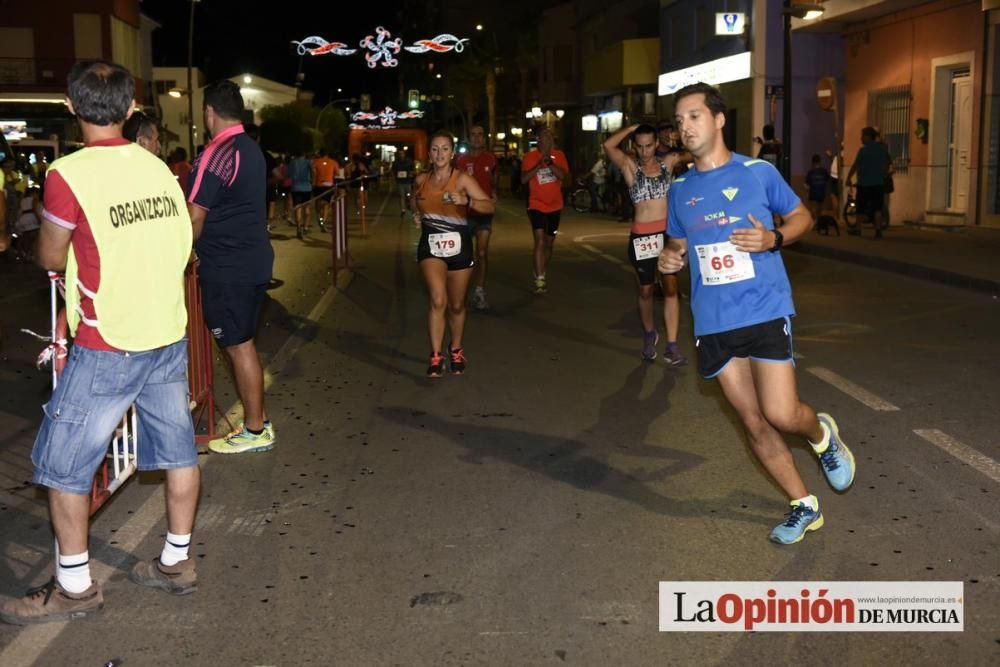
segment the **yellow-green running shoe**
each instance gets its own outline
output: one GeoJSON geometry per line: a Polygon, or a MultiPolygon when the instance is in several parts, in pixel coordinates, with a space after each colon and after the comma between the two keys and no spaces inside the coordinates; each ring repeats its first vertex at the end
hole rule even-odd
{"type": "Polygon", "coordinates": [[[267,451],[273,449],[276,439],[273,428],[266,425],[262,433],[257,435],[248,431],[244,423],[240,427],[224,437],[209,442],[209,449],[213,452],[221,454],[233,454],[259,452],[267,451]]]}

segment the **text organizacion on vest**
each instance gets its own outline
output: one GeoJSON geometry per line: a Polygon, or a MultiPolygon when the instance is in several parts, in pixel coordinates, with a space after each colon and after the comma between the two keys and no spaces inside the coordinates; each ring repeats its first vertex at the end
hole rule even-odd
{"type": "Polygon", "coordinates": [[[179,209],[175,199],[169,193],[165,193],[161,196],[145,198],[109,206],[109,216],[114,228],[140,221],[179,216],[179,209]]]}

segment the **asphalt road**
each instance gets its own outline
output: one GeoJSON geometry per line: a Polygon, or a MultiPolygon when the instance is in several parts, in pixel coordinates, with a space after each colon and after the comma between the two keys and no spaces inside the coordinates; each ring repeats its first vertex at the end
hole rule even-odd
{"type": "MultiPolygon", "coordinates": [[[[91,555],[95,577],[104,581],[106,608],[96,619],[23,629],[0,625],[0,665],[58,665],[171,665],[461,665],[990,664],[1000,660],[1000,444],[991,420],[1000,388],[1000,304],[989,296],[796,253],[784,253],[799,310],[794,322],[800,394],[809,403],[834,415],[859,462],[854,488],[841,495],[830,490],[805,443],[789,440],[808,487],[821,501],[827,524],[795,546],[774,546],[766,536],[786,509],[781,494],[752,461],[734,413],[726,407],[716,384],[699,378],[694,368],[641,362],[632,272],[625,262],[625,225],[566,212],[545,296],[531,295],[530,236],[520,203],[503,201],[495,226],[487,313],[470,312],[465,341],[470,370],[463,376],[426,380],[426,297],[413,259],[417,235],[391,198],[374,197],[368,239],[351,230],[355,272],[331,290],[329,236],[275,235],[277,284],[266,307],[259,342],[269,372],[268,405],[280,442],[271,453],[227,458],[205,455],[203,496],[193,551],[199,567],[200,589],[184,599],[136,588],[124,576],[136,557],[157,554],[165,529],[158,475],[145,475],[127,485],[93,521],[91,555]],[[668,581],[958,581],[964,584],[965,631],[959,633],[658,633],[657,582],[668,581]]],[[[37,345],[15,330],[47,327],[45,279],[27,267],[4,267],[0,291],[3,331],[0,371],[1,595],[15,595],[49,575],[52,543],[43,496],[23,483],[30,477],[30,449],[47,381],[31,364],[37,345]]],[[[216,394],[226,408],[236,399],[222,367],[216,394]]],[[[693,357],[690,317],[684,302],[681,345],[693,357]]]]}

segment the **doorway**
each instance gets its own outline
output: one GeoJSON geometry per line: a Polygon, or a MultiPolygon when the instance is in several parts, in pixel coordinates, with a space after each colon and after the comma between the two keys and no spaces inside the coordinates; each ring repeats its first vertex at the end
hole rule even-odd
{"type": "Polygon", "coordinates": [[[926,210],[930,213],[949,215],[958,220],[969,221],[971,190],[971,177],[974,164],[972,152],[974,99],[974,52],[967,52],[932,59],[931,95],[929,133],[929,165],[927,183],[926,210]]]}
{"type": "Polygon", "coordinates": [[[949,185],[947,209],[952,212],[966,212],[968,207],[970,164],[972,112],[973,102],[972,80],[968,69],[952,71],[951,102],[949,106],[949,143],[947,173],[947,181],[949,185]]]}

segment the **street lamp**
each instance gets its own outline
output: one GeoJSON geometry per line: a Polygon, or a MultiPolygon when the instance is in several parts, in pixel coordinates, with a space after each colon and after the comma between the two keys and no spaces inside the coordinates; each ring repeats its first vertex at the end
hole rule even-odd
{"type": "Polygon", "coordinates": [[[542,115],[542,109],[538,106],[533,106],[531,110],[531,113],[534,118],[540,118],[542,115]]]}
{"type": "Polygon", "coordinates": [[[193,90],[192,73],[193,57],[193,41],[195,10],[195,4],[201,0],[190,0],[190,9],[188,43],[187,76],[188,106],[188,123],[189,155],[194,157],[194,147],[193,108],[193,96],[191,93],[193,90]]]}
{"type": "Polygon", "coordinates": [[[555,109],[555,114],[558,119],[562,119],[565,115],[565,111],[562,109],[555,109]]]}
{"type": "Polygon", "coordinates": [[[786,182],[791,183],[791,170],[790,166],[791,154],[790,148],[791,144],[792,106],[791,21],[792,17],[807,20],[813,20],[823,14],[824,8],[820,5],[814,4],[794,3],[790,0],[783,0],[783,7],[782,11],[783,19],[783,89],[782,124],[782,143],[780,171],[786,182]]]}

